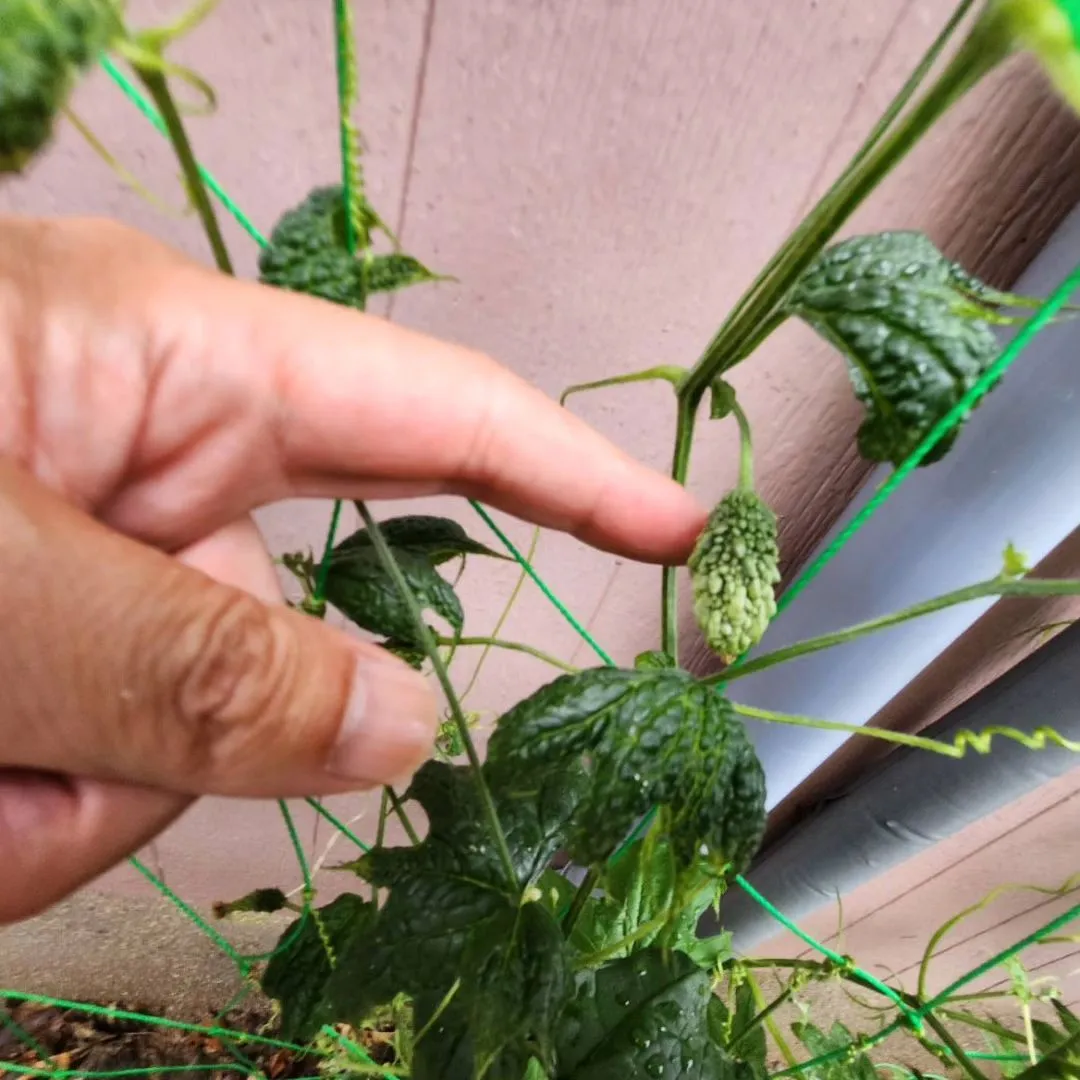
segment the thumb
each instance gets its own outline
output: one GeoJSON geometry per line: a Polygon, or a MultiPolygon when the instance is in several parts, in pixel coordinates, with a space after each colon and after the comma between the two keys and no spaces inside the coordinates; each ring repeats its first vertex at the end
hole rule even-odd
{"type": "Polygon", "coordinates": [[[424,679],[385,651],[283,606],[270,605],[105,528],[8,463],[0,464],[0,609],[13,614],[0,624],[0,682],[11,690],[0,708],[0,765],[124,782],[182,793],[285,797],[350,790],[404,779],[431,753],[438,719],[436,700],[424,679]]]}

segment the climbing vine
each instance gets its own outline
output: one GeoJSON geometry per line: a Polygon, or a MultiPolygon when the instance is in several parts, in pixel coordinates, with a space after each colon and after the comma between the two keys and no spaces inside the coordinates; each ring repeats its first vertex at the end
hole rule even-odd
{"type": "MultiPolygon", "coordinates": [[[[403,791],[385,790],[375,846],[336,869],[355,878],[356,888],[319,907],[310,888],[299,905],[274,886],[221,906],[219,912],[295,910],[298,916],[260,974],[262,988],[278,1002],[282,1037],[307,1042],[390,1015],[396,1035],[384,1075],[471,1080],[621,1080],[632,1077],[756,1079],[768,1075],[766,1034],[793,1070],[824,1078],[877,1075],[866,1053],[884,1034],[858,1037],[839,1024],[823,1031],[805,1018],[792,1031],[814,1060],[799,1064],[774,1019],[812,981],[834,977],[887,999],[923,1045],[976,1080],[984,1075],[941,1020],[921,978],[918,994],[901,994],[837,955],[786,963],[790,976],[771,1001],[763,996],[760,963],[734,956],[728,935],[703,933],[702,922],[751,864],[765,830],[766,779],[741,718],[827,726],[827,722],[734,706],[723,690],[732,679],[976,597],[1080,594],[1080,581],[1037,579],[1007,542],[999,575],[904,612],[747,660],[775,613],[780,556],[775,515],[754,487],[752,420],[726,376],[789,318],[801,319],[842,354],[862,416],[857,449],[869,462],[933,468],[963,436],[963,420],[1000,378],[997,326],[1020,322],[1032,301],[990,288],[946,257],[921,233],[893,231],[835,241],[839,228],[942,115],[1012,51],[1031,50],[1069,103],[1080,105],[1080,4],[1067,0],[965,0],[836,182],[770,260],[694,364],[623,373],[569,389],[565,395],[649,379],[668,385],[678,403],[671,475],[686,482],[699,412],[708,396],[710,421],[736,423],[740,437],[739,484],[716,505],[689,561],[696,619],[724,670],[700,679],[679,666],[677,567],[662,570],[662,631],[655,649],[619,664],[577,670],[527,643],[466,635],[466,612],[450,570],[505,557],[446,518],[412,515],[379,522],[359,503],[362,528],[338,539],[339,504],[323,552],[286,552],[281,563],[300,583],[303,609],[320,618],[330,606],[409,664],[437,678],[449,704],[436,755],[403,791]],[[560,675],[496,719],[484,759],[449,669],[456,652],[476,645],[528,653],[562,668],[560,675]],[[412,843],[399,847],[384,843],[387,816],[396,814],[412,843]],[[423,839],[409,817],[419,807],[429,824],[423,839]],[[556,869],[556,855],[572,860],[580,873],[556,869]]],[[[168,47],[211,12],[205,0],[170,27],[134,31],[119,0],[4,0],[0,5],[0,170],[21,172],[48,143],[76,81],[104,51],[129,66],[171,143],[218,269],[233,272],[206,176],[194,155],[172,87],[182,79],[212,105],[213,91],[198,75],[168,59],[168,47]]],[[[262,282],[363,311],[371,295],[446,280],[408,253],[367,197],[354,116],[359,83],[350,7],[335,0],[342,173],[284,212],[260,251],[262,282]]],[[[953,1021],[982,1027],[1002,1046],[1018,1046],[1031,1057],[1017,1076],[1080,1075],[1080,1020],[1058,1003],[1054,1023],[1026,1020],[1023,1032],[953,1011],[953,1021]]],[[[854,729],[950,756],[989,751],[992,736],[1080,750],[1054,731],[996,728],[941,745],[925,738],[854,729]]],[[[1039,996],[1025,983],[1016,993],[1029,1003],[1039,996]]]]}

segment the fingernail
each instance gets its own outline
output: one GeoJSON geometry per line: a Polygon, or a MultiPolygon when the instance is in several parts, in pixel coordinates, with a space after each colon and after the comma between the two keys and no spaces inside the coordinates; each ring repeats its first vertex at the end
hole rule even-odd
{"type": "Polygon", "coordinates": [[[397,782],[410,776],[432,754],[438,723],[437,700],[425,678],[391,655],[373,648],[358,655],[344,720],[327,768],[331,773],[359,784],[372,785],[397,782]]]}
{"type": "Polygon", "coordinates": [[[75,796],[70,784],[61,777],[27,770],[0,769],[0,826],[22,842],[26,842],[41,830],[53,828],[71,817],[75,796]]]}

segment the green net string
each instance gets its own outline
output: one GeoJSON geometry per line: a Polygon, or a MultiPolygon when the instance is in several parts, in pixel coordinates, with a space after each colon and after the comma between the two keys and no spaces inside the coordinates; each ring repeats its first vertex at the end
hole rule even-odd
{"type": "MultiPolygon", "coordinates": [[[[894,471],[855,518],[781,596],[777,606],[781,611],[830,563],[943,437],[954,428],[1061,308],[1080,284],[1080,265],[1024,325],[988,371],[950,413],[937,424],[906,462],[894,471]]],[[[903,1026],[915,1027],[920,1019],[970,982],[1080,915],[1080,905],[968,972],[927,1003],[912,1009],[896,992],[798,928],[754,889],[750,894],[775,919],[830,960],[843,963],[894,1002],[901,1014],[892,1024],[873,1035],[855,1041],[852,1046],[803,1062],[774,1074],[778,1076],[793,1074],[846,1057],[854,1050],[870,1048],[903,1026]]],[[[303,1052],[307,1048],[228,1029],[185,1024],[165,1018],[104,1008],[37,995],[6,991],[2,995],[13,1001],[31,1001],[207,1034],[243,1042],[255,1042],[303,1052]]],[[[605,664],[615,662],[552,591],[479,503],[472,505],[510,553],[560,613],[605,664]]],[[[110,77],[162,135],[167,135],[160,116],[131,80],[107,57],[102,62],[110,77]]],[[[255,242],[265,247],[267,240],[207,169],[199,167],[206,186],[255,242]]],[[[214,939],[222,937],[175,894],[160,890],[214,939]]],[[[3,1066],[11,1071],[32,1075],[69,1076],[86,1074],[52,1069],[3,1066]]],[[[125,1070],[95,1074],[100,1077],[144,1075],[169,1069],[125,1070]]],[[[366,846],[319,804],[316,808],[360,847],[366,846]]],[[[301,849],[296,843],[307,890],[311,878],[301,849]]],[[[743,878],[736,879],[742,889],[753,889],[743,878]]],[[[255,959],[241,957],[233,948],[239,963],[255,959]]]]}

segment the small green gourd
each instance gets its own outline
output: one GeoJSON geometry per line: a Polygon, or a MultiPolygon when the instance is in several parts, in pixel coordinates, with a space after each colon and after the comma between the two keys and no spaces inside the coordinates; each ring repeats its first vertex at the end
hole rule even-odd
{"type": "Polygon", "coordinates": [[[19,172],[51,138],[56,114],[63,108],[78,74],[86,70],[121,29],[115,0],[5,0],[0,7],[0,172],[19,172]]]}
{"type": "Polygon", "coordinates": [[[753,490],[740,487],[727,494],[713,510],[689,560],[694,593],[694,612],[709,645],[726,663],[730,663],[760,640],[776,610],[775,587],[780,579],[776,516],[753,490]]]}
{"type": "Polygon", "coordinates": [[[710,647],[729,665],[761,639],[776,610],[775,587],[780,580],[776,516],[754,491],[752,441],[750,423],[738,400],[733,387],[719,379],[713,388],[713,416],[720,419],[733,414],[738,424],[740,436],[739,485],[714,507],[689,559],[694,596],[694,613],[710,647]]]}

